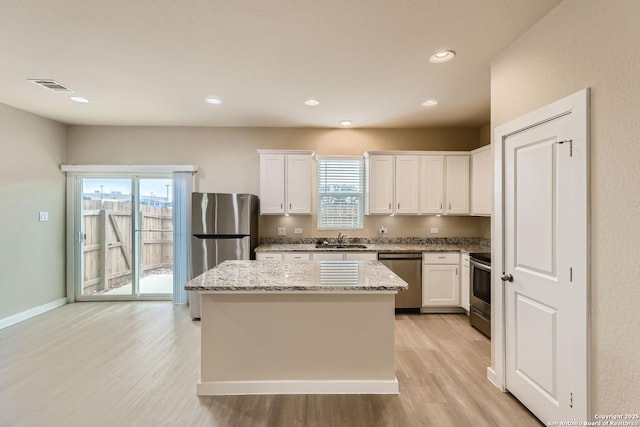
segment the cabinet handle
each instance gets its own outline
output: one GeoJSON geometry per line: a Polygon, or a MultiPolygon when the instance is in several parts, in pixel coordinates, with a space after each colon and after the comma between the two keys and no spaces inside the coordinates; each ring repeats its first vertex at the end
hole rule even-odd
{"type": "Polygon", "coordinates": [[[283,209],[283,203],[281,203],[280,209],[283,209]]]}
{"type": "Polygon", "coordinates": [[[400,203],[398,203],[397,209],[400,209],[400,203]]]}
{"type": "Polygon", "coordinates": [[[456,267],[455,272],[456,277],[458,274],[458,267],[456,267]]]}
{"type": "Polygon", "coordinates": [[[440,207],[441,211],[443,208],[443,204],[444,203],[440,202],[440,207]]]}
{"type": "Polygon", "coordinates": [[[451,203],[449,203],[448,208],[450,211],[451,209],[451,203]]]}
{"type": "Polygon", "coordinates": [[[292,209],[292,203],[289,204],[289,209],[292,209]]]}
{"type": "Polygon", "coordinates": [[[391,203],[389,203],[388,208],[389,209],[391,209],[391,203]]]}

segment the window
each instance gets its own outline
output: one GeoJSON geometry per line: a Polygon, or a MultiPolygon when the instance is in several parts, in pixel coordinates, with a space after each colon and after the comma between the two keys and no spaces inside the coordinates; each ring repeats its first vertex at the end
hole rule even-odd
{"type": "Polygon", "coordinates": [[[363,229],[363,206],[364,192],[363,159],[359,157],[318,157],[318,230],[327,230],[363,229]]]}

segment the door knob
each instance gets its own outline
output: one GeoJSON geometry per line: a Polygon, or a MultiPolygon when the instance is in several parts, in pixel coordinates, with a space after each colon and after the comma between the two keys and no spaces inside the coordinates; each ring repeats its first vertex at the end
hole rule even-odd
{"type": "Polygon", "coordinates": [[[513,276],[510,274],[502,274],[501,279],[503,281],[513,282],[513,276]]]}

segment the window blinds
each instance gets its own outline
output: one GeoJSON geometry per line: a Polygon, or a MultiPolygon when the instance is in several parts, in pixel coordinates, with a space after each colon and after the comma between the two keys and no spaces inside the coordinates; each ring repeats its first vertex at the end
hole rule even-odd
{"type": "Polygon", "coordinates": [[[363,204],[364,192],[363,159],[355,158],[318,158],[318,229],[340,230],[347,229],[363,229],[363,204]]]}

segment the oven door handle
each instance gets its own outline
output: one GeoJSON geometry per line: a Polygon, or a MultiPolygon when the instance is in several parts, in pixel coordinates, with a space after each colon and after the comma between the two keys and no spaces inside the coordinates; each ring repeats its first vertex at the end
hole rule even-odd
{"type": "Polygon", "coordinates": [[[488,265],[476,262],[474,259],[471,259],[470,261],[470,265],[474,267],[485,271],[490,273],[491,271],[491,266],[488,266],[488,265]]]}

